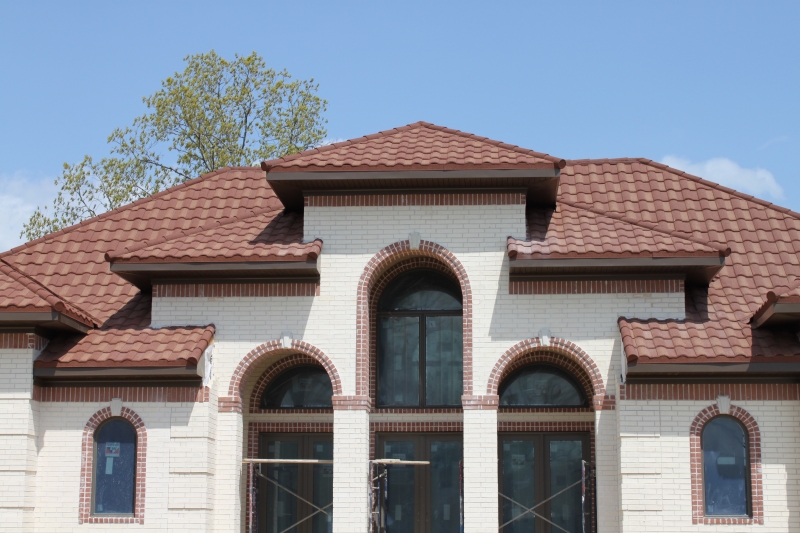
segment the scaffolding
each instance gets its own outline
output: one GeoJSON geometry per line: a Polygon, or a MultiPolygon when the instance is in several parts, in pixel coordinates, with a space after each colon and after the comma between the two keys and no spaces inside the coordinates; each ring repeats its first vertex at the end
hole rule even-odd
{"type": "MultiPolygon", "coordinates": [[[[256,508],[258,497],[258,487],[257,478],[262,479],[310,506],[314,511],[278,533],[286,533],[321,512],[332,518],[332,503],[323,507],[319,507],[283,485],[263,474],[261,468],[264,464],[333,465],[333,460],[291,459],[244,459],[243,464],[247,466],[250,483],[250,489],[248,507],[248,533],[255,533],[259,532],[258,515],[256,508]]],[[[579,533],[565,529],[535,510],[553,499],[580,485],[581,489],[582,528],[580,533],[591,533],[594,529],[591,510],[593,502],[594,488],[594,472],[592,463],[581,461],[581,479],[533,506],[529,507],[499,492],[499,497],[508,501],[514,506],[518,506],[521,512],[516,516],[500,525],[498,531],[502,533],[504,528],[515,521],[529,514],[546,522],[561,533],[579,533]]],[[[389,492],[389,466],[428,466],[430,461],[410,461],[394,459],[378,459],[369,461],[369,533],[387,533],[387,526],[386,522],[389,492]]],[[[459,464],[459,508],[460,532],[464,532],[464,491],[463,460],[459,464]]]]}

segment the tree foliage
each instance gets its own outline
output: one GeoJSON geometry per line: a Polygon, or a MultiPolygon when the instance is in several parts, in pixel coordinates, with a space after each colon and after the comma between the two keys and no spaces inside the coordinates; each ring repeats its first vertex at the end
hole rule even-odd
{"type": "Polygon", "coordinates": [[[63,172],[55,181],[60,190],[51,208],[38,208],[24,226],[22,235],[30,240],[89,218],[221,167],[253,165],[262,160],[295,153],[319,145],[327,133],[323,116],[328,102],[317,96],[318,86],[313,80],[294,80],[286,70],[278,71],[267,67],[263,59],[255,53],[229,61],[212,52],[187,56],[185,69],[162,81],[161,89],[142,100],[149,111],[134,120],[131,126],[114,130],[109,137],[110,155],[96,162],[89,155],[76,165],[64,164],[63,172]]]}

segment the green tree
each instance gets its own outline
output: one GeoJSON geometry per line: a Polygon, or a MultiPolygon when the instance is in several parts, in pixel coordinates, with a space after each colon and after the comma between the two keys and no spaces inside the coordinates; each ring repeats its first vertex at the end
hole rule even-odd
{"type": "Polygon", "coordinates": [[[21,236],[31,240],[115,208],[221,167],[255,165],[261,160],[292,154],[319,145],[327,134],[323,115],[328,103],[317,95],[318,85],[312,80],[294,80],[286,70],[278,71],[267,67],[263,59],[255,53],[229,61],[212,52],[187,56],[185,69],[162,81],[161,89],[142,100],[149,111],[134,120],[131,126],[113,131],[109,137],[110,155],[97,162],[87,155],[75,165],[64,164],[63,173],[55,180],[60,190],[51,208],[38,208],[24,226],[21,236]]]}

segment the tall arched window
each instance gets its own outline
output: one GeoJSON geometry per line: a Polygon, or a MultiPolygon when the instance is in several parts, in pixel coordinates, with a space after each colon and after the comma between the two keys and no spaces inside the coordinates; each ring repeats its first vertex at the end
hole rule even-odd
{"type": "Polygon", "coordinates": [[[702,436],[703,472],[705,512],[706,516],[746,516],[750,514],[749,458],[747,430],[739,421],[729,416],[716,416],[703,427],[702,436]]]}
{"type": "Polygon", "coordinates": [[[332,408],[332,399],[333,391],[331,381],[325,369],[317,366],[299,366],[290,369],[279,375],[269,383],[261,399],[261,409],[279,408],[283,409],[300,408],[332,408]]]}
{"type": "Polygon", "coordinates": [[[586,403],[586,398],[581,388],[570,375],[556,367],[547,365],[531,365],[517,371],[504,381],[500,391],[500,405],[510,407],[584,407],[586,403]]]}
{"type": "Polygon", "coordinates": [[[379,406],[428,407],[457,406],[461,404],[462,384],[462,299],[460,287],[456,281],[436,271],[419,269],[403,274],[394,279],[380,297],[378,304],[377,327],[377,402],[379,406]]]}
{"type": "Polygon", "coordinates": [[[111,418],[98,427],[94,434],[94,460],[92,509],[93,515],[133,516],[135,500],[137,440],[136,431],[132,424],[123,418],[111,418]]]}

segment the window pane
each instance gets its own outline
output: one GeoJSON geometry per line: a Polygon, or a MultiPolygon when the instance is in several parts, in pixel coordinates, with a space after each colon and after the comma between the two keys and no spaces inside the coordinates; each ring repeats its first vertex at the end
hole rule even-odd
{"type": "MultiPolygon", "coordinates": [[[[550,493],[555,494],[580,481],[582,472],[582,442],[578,440],[572,441],[550,441],[550,493]]],[[[551,520],[559,526],[569,531],[582,531],[582,516],[581,485],[578,484],[562,494],[555,497],[551,502],[551,520]]]]}
{"type": "Polygon", "coordinates": [[[416,270],[397,277],[384,291],[379,301],[379,310],[384,311],[413,310],[462,310],[460,286],[451,278],[435,271],[425,270],[416,270]]]}
{"type": "MultiPolygon", "coordinates": [[[[265,480],[261,480],[261,490],[265,489],[267,505],[266,516],[266,533],[275,533],[282,532],[288,527],[297,522],[297,499],[285,490],[265,480]]],[[[278,465],[263,465],[262,470],[268,478],[296,493],[298,489],[298,479],[299,467],[295,464],[280,464],[278,465]]],[[[299,441],[268,441],[267,448],[267,458],[274,459],[299,459],[299,441]]],[[[291,528],[290,532],[294,533],[297,528],[291,528]]]]}
{"type": "Polygon", "coordinates": [[[583,393],[567,374],[555,368],[546,366],[532,366],[523,369],[509,377],[504,384],[500,394],[500,405],[507,406],[583,406],[585,402],[583,393]]]}
{"type": "Polygon", "coordinates": [[[289,370],[275,378],[262,396],[261,408],[332,408],[332,384],[325,370],[321,368],[304,366],[289,370]]]}
{"type": "Polygon", "coordinates": [[[527,533],[535,531],[535,519],[532,513],[525,514],[523,507],[530,508],[536,504],[535,495],[534,442],[525,440],[509,441],[502,442],[502,494],[520,504],[513,503],[507,498],[500,498],[503,512],[501,523],[505,523],[513,519],[515,520],[503,528],[503,533],[527,533]]]}
{"type": "Polygon", "coordinates": [[[704,467],[704,483],[706,514],[714,516],[741,516],[747,514],[747,440],[744,427],[733,418],[722,416],[713,419],[706,424],[702,434],[702,443],[704,467]]]}
{"type": "Polygon", "coordinates": [[[419,330],[419,317],[382,317],[379,321],[379,348],[378,403],[382,406],[418,406],[420,402],[419,371],[419,349],[420,345],[419,330]]]}
{"type": "Polygon", "coordinates": [[[462,442],[446,441],[433,441],[430,445],[431,499],[431,531],[442,533],[458,533],[460,529],[460,478],[459,463],[462,458],[462,442]]]}
{"type": "MultiPolygon", "coordinates": [[[[312,533],[332,533],[332,507],[326,507],[332,503],[333,494],[333,465],[315,465],[313,468],[313,489],[312,502],[317,506],[326,510],[331,516],[321,512],[315,515],[312,519],[313,526],[312,533]]],[[[313,459],[326,460],[333,460],[333,441],[313,442],[313,459]]],[[[312,509],[311,512],[317,511],[312,509]]]]}
{"type": "MultiPolygon", "coordinates": [[[[386,511],[386,519],[387,533],[414,533],[415,513],[415,466],[387,466],[388,480],[386,511]]],[[[403,460],[415,460],[415,447],[414,442],[406,441],[389,441],[384,444],[384,457],[403,460]]]]}
{"type": "Polygon", "coordinates": [[[446,316],[442,317],[426,317],[426,404],[434,406],[456,406],[461,404],[462,386],[462,316],[446,316]]]}
{"type": "Polygon", "coordinates": [[[95,433],[95,461],[94,514],[134,514],[134,507],[136,454],[136,431],[130,423],[122,419],[112,419],[101,426],[95,433]]]}

